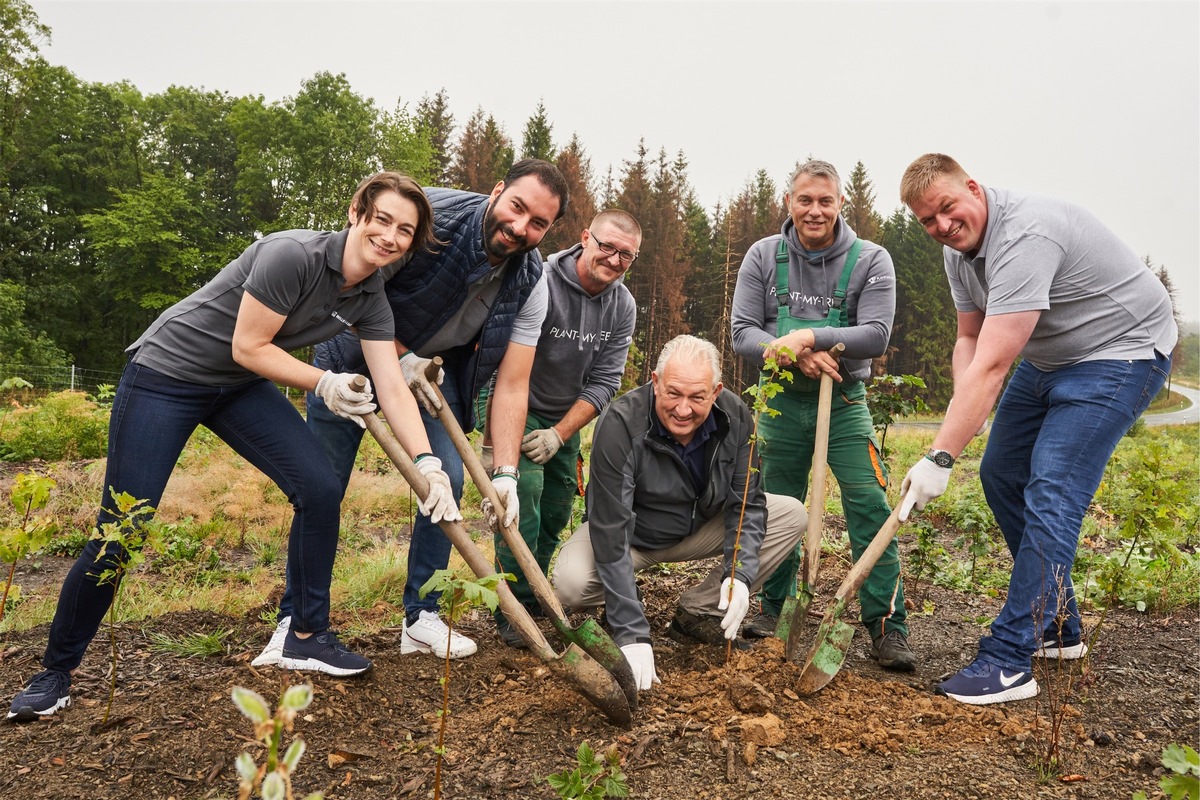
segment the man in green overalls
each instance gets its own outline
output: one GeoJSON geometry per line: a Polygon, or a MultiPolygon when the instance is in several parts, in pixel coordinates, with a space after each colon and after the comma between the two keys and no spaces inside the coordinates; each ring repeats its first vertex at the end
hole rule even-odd
{"type": "MultiPolygon", "coordinates": [[[[820,374],[829,373],[834,380],[827,462],[839,484],[854,559],[858,559],[890,514],[886,493],[887,476],[873,428],[864,381],[870,377],[871,359],[885,354],[895,309],[895,272],[890,255],[879,245],[860,239],[839,215],[844,201],[838,172],[827,162],[811,159],[796,170],[784,200],[790,214],[779,233],[752,244],[739,269],[731,316],[734,347],[739,354],[758,363],[771,356],[792,370],[793,380],[769,404],[781,414],[759,418],[763,486],[766,491],[806,499],[814,447],[820,374]],[[840,362],[827,352],[839,342],[846,346],[840,362]]],[[[912,671],[916,660],[909,646],[898,549],[894,539],[872,570],[859,595],[862,619],[872,638],[872,654],[887,670],[912,671]]],[[[772,636],[785,599],[795,595],[800,546],[762,587],[762,612],[745,627],[745,637],[772,636]]]]}

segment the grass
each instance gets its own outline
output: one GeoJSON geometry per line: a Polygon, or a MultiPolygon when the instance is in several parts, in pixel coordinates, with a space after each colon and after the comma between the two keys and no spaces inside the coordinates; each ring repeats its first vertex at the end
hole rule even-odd
{"type": "Polygon", "coordinates": [[[199,632],[177,637],[152,631],[144,632],[150,642],[150,650],[186,658],[199,658],[220,655],[225,651],[225,639],[232,634],[231,630],[221,629],[213,632],[199,632]]]}
{"type": "MultiPolygon", "coordinates": [[[[188,444],[160,505],[159,519],[171,528],[167,554],[131,576],[122,622],[134,622],[189,608],[271,618],[268,599],[282,588],[292,510],[279,489],[206,430],[200,430],[188,444]]],[[[339,626],[350,634],[399,625],[414,502],[407,485],[369,438],[362,447],[343,507],[341,536],[332,589],[334,615],[339,626]]],[[[1005,589],[1011,561],[983,500],[977,471],[987,435],[974,440],[959,459],[947,492],[900,530],[906,580],[918,587],[932,581],[966,591],[994,594],[1005,589]]],[[[1173,516],[1177,553],[1137,551],[1129,566],[1128,604],[1161,613],[1193,604],[1200,591],[1200,559],[1193,553],[1200,542],[1197,526],[1198,444],[1194,428],[1144,428],[1121,442],[1117,456],[1126,464],[1147,441],[1165,441],[1175,479],[1192,487],[1192,501],[1164,511],[1173,516]]],[[[47,510],[61,526],[60,543],[70,542],[77,550],[91,529],[103,474],[103,460],[82,466],[65,462],[44,464],[39,470],[58,481],[47,510]]],[[[1076,573],[1077,586],[1086,587],[1107,559],[1123,552],[1118,520],[1107,509],[1129,493],[1128,476],[1116,468],[1109,473],[1084,524],[1076,573]]],[[[21,630],[50,621],[60,588],[56,578],[38,582],[34,576],[0,623],[0,631],[21,630]]],[[[935,434],[934,429],[892,429],[888,436],[889,501],[896,503],[904,472],[926,452],[935,434]]],[[[462,508],[469,521],[479,520],[479,492],[467,481],[462,508]]],[[[825,512],[842,515],[839,488],[831,476],[825,512]]],[[[847,539],[829,536],[825,545],[828,552],[849,561],[847,539]]],[[[13,524],[13,510],[6,502],[0,510],[0,528],[13,524]]],[[[477,535],[477,545],[491,558],[492,536],[477,535]]],[[[451,566],[465,579],[471,574],[455,553],[451,566]]],[[[6,497],[11,477],[0,477],[0,493],[6,497]]],[[[592,426],[584,434],[585,453],[590,450],[592,426]]],[[[910,594],[921,607],[919,590],[910,594]]]]}

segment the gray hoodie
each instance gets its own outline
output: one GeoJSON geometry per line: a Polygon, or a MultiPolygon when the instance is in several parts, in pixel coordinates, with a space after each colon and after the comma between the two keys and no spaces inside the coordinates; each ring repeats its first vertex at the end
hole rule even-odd
{"type": "Polygon", "coordinates": [[[576,261],[584,246],[578,245],[550,256],[544,269],[549,296],[549,305],[538,344],[530,378],[529,411],[554,422],[560,420],[577,400],[585,400],[601,412],[619,389],[636,320],[636,304],[620,279],[593,297],[580,285],[576,270],[576,261]]]}
{"type": "MultiPolygon", "coordinates": [[[[856,236],[842,218],[836,221],[834,244],[818,257],[812,257],[800,244],[793,221],[789,218],[782,224],[781,233],[764,238],[750,247],[739,269],[731,312],[731,325],[734,349],[738,354],[761,366],[763,346],[777,338],[776,257],[781,237],[786,240],[789,256],[789,300],[791,316],[801,319],[819,319],[825,317],[840,279],[847,253],[856,236]]],[[[885,354],[889,339],[895,308],[896,284],[891,256],[877,244],[865,240],[847,288],[845,328],[814,327],[815,350],[828,350],[840,341],[847,347],[841,362],[841,373],[844,379],[867,380],[870,376],[871,359],[885,354]]]]}

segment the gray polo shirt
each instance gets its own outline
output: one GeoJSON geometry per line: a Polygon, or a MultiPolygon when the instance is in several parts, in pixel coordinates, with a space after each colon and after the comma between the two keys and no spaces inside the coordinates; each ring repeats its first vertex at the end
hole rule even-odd
{"type": "Polygon", "coordinates": [[[378,272],[343,293],[342,258],[349,230],[334,233],[303,230],[292,230],[272,234],[255,242],[217,274],[208,284],[163,312],[127,351],[134,352],[133,361],[183,381],[208,385],[233,385],[253,378],[256,374],[233,361],[232,338],[243,294],[247,290],[255,299],[287,318],[271,342],[288,351],[322,342],[353,326],[361,339],[391,341],[394,337],[394,320],[383,290],[383,282],[378,272]]]}
{"type": "Polygon", "coordinates": [[[1155,351],[1169,355],[1178,339],[1170,299],[1164,286],[1133,250],[1086,209],[1060,199],[984,187],[989,214],[985,236],[976,257],[971,258],[948,247],[944,248],[945,268],[956,309],[961,312],[983,311],[987,316],[1036,310],[1042,313],[1021,355],[1042,371],[1051,371],[1085,361],[1102,359],[1153,360],[1155,351]]]}

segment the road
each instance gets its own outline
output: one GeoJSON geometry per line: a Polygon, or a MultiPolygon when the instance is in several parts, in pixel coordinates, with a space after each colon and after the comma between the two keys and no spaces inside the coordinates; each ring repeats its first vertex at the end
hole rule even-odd
{"type": "MultiPolygon", "coordinates": [[[[1200,424],[1200,390],[1173,384],[1170,390],[1185,397],[1190,404],[1186,407],[1175,410],[1143,414],[1146,424],[1151,426],[1166,425],[1195,425],[1200,424]]],[[[929,421],[927,422],[904,422],[894,423],[893,428],[928,428],[935,429],[940,427],[940,422],[929,421]]]]}

